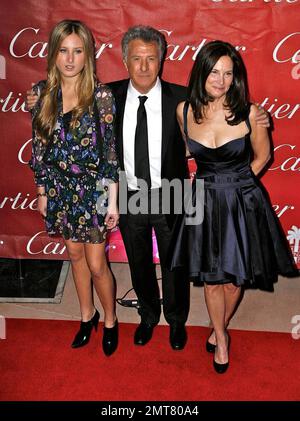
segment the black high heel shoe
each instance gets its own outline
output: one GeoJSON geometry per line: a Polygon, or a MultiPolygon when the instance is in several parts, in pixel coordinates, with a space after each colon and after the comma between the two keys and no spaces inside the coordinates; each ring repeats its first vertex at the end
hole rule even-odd
{"type": "Polygon", "coordinates": [[[226,372],[229,366],[229,362],[223,364],[217,363],[214,359],[213,361],[213,365],[215,370],[218,374],[222,374],[226,372]]]}
{"type": "Polygon", "coordinates": [[[209,353],[214,353],[216,348],[216,345],[209,342],[209,339],[212,333],[213,333],[213,328],[206,342],[206,351],[209,353]]]}
{"type": "Polygon", "coordinates": [[[76,335],[72,344],[72,348],[78,348],[88,344],[90,338],[91,332],[93,328],[97,331],[100,315],[97,309],[96,308],[94,316],[88,321],[86,322],[81,321],[80,328],[76,335]]]}
{"type": "MultiPolygon", "coordinates": [[[[226,372],[229,366],[229,361],[226,363],[221,364],[216,362],[214,358],[213,360],[213,365],[215,370],[218,374],[222,374],[226,372]]],[[[227,346],[228,350],[228,355],[229,353],[230,341],[230,337],[228,333],[227,332],[228,338],[228,342],[227,346]]],[[[228,356],[229,358],[229,355],[228,356]]]]}
{"type": "Polygon", "coordinates": [[[112,328],[108,328],[104,326],[103,331],[102,347],[103,351],[106,356],[109,356],[113,354],[117,348],[118,344],[118,321],[116,318],[115,324],[112,328]]]}

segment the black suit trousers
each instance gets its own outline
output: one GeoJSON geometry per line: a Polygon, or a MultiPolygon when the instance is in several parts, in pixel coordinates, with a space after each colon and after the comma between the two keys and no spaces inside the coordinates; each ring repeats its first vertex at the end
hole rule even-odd
{"type": "MultiPolygon", "coordinates": [[[[162,276],[162,292],[163,310],[166,321],[171,325],[181,324],[185,324],[188,316],[189,308],[189,280],[182,270],[169,271],[166,265],[167,254],[171,238],[171,231],[167,223],[166,217],[161,212],[159,208],[159,213],[153,214],[134,214],[128,213],[120,216],[120,228],[126,251],[132,279],[132,283],[140,305],[139,311],[142,321],[154,325],[158,324],[161,312],[160,297],[160,290],[157,280],[155,266],[153,262],[152,231],[154,229],[158,247],[162,276]]],[[[151,200],[149,196],[149,209],[151,200]]]]}

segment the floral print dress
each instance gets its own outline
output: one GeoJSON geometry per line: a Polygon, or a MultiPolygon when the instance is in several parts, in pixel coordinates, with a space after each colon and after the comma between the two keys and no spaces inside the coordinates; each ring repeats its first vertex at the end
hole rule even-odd
{"type": "MultiPolygon", "coordinates": [[[[51,138],[46,146],[40,140],[35,131],[33,131],[32,144],[32,155],[30,166],[34,172],[36,185],[45,187],[47,198],[47,215],[45,219],[46,229],[49,235],[60,235],[75,242],[98,243],[105,241],[106,235],[106,229],[104,222],[108,201],[108,185],[112,182],[118,182],[118,176],[119,170],[116,149],[114,128],[115,112],[115,103],[111,90],[105,85],[98,83],[95,89],[95,99],[92,112],[84,112],[74,129],[69,125],[73,112],[63,114],[61,89],[58,93],[58,118],[51,138]]],[[[40,93],[45,86],[45,81],[40,81],[33,89],[40,93]]],[[[39,100],[32,112],[33,118],[38,114],[41,104],[39,100]]]]}

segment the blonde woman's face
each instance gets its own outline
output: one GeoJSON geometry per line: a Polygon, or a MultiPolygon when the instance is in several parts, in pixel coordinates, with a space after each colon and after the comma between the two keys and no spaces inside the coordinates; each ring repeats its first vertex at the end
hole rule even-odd
{"type": "Polygon", "coordinates": [[[62,79],[75,78],[75,79],[79,76],[81,72],[84,67],[86,59],[84,50],[84,46],[82,41],[80,37],[76,34],[72,33],[63,40],[60,46],[56,59],[56,65],[61,75],[62,79]]]}

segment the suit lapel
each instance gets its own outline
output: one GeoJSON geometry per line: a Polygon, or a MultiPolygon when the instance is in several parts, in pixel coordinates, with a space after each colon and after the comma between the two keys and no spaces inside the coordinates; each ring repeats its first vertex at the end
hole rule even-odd
{"type": "Polygon", "coordinates": [[[124,170],[124,163],[123,140],[123,125],[125,106],[126,101],[127,91],[129,80],[124,80],[120,85],[113,90],[116,102],[117,115],[116,122],[116,133],[118,149],[119,158],[121,169],[124,170]]]}
{"type": "Polygon", "coordinates": [[[169,141],[172,130],[172,126],[174,125],[172,111],[174,107],[172,106],[173,100],[168,84],[162,80],[161,82],[162,86],[162,155],[161,160],[162,164],[163,164],[168,146],[169,141]]]}

